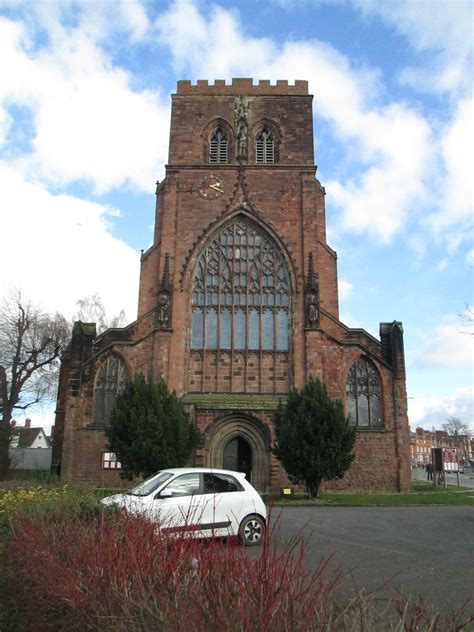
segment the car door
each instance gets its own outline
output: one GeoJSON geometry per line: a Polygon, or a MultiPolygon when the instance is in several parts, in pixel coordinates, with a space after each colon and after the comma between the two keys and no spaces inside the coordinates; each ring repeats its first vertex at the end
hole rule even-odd
{"type": "Polygon", "coordinates": [[[203,473],[203,496],[202,527],[207,530],[209,535],[219,536],[236,535],[242,518],[242,510],[244,503],[245,492],[243,488],[236,478],[230,474],[211,472],[213,473],[203,473]]]}
{"type": "Polygon", "coordinates": [[[152,519],[158,523],[164,531],[191,531],[200,529],[202,499],[201,488],[201,474],[196,472],[190,472],[179,475],[166,484],[154,497],[152,509],[152,519]]]}

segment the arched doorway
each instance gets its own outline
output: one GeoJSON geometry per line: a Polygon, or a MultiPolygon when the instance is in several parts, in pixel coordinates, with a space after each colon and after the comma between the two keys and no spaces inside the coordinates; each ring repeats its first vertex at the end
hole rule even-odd
{"type": "Polygon", "coordinates": [[[261,492],[268,492],[270,488],[271,438],[269,428],[253,415],[241,414],[232,414],[221,419],[210,426],[205,433],[205,464],[209,467],[228,469],[245,473],[253,486],[261,492]]]}
{"type": "Polygon", "coordinates": [[[230,440],[224,448],[223,457],[223,468],[226,469],[245,473],[248,481],[252,483],[252,450],[250,444],[242,437],[238,436],[230,440]]]}

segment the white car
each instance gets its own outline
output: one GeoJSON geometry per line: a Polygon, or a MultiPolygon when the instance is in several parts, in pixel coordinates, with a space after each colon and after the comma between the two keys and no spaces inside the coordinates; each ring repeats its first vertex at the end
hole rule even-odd
{"type": "Polygon", "coordinates": [[[182,532],[199,538],[238,536],[247,547],[261,543],[265,531],[267,515],[266,508],[259,494],[245,478],[245,474],[233,471],[202,468],[164,469],[127,492],[118,494],[102,499],[102,504],[126,509],[130,514],[142,514],[152,521],[159,523],[161,531],[173,533],[182,532]]]}

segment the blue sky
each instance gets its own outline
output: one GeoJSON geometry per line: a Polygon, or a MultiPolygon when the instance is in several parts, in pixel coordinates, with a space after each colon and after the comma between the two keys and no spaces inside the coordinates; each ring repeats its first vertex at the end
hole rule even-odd
{"type": "MultiPolygon", "coordinates": [[[[378,336],[379,321],[400,320],[404,323],[410,424],[437,428],[451,415],[473,425],[473,337],[466,334],[458,315],[473,303],[473,208],[472,3],[463,1],[287,0],[202,2],[198,0],[89,2],[28,2],[0,0],[0,166],[2,245],[0,249],[0,295],[5,296],[15,286],[49,310],[58,310],[72,319],[78,299],[98,292],[111,316],[124,307],[131,322],[136,314],[140,249],[146,249],[152,241],[155,181],[164,177],[169,133],[170,97],[178,79],[307,79],[314,98],[315,145],[319,179],[326,188],[328,242],[338,253],[342,321],[378,336]]],[[[48,426],[50,412],[32,415],[48,426]]]]}

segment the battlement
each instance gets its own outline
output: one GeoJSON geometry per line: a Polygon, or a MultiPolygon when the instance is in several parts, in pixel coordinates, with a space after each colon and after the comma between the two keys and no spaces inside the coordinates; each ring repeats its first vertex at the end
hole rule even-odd
{"type": "Polygon", "coordinates": [[[206,80],[198,80],[194,86],[190,80],[179,80],[177,83],[177,94],[182,96],[193,95],[232,95],[261,96],[265,95],[276,96],[283,95],[287,96],[298,95],[308,95],[308,82],[305,80],[296,80],[293,86],[286,80],[277,80],[275,84],[271,84],[270,80],[260,80],[255,85],[252,78],[233,78],[231,84],[226,84],[225,80],[216,79],[212,85],[206,80]]]}

